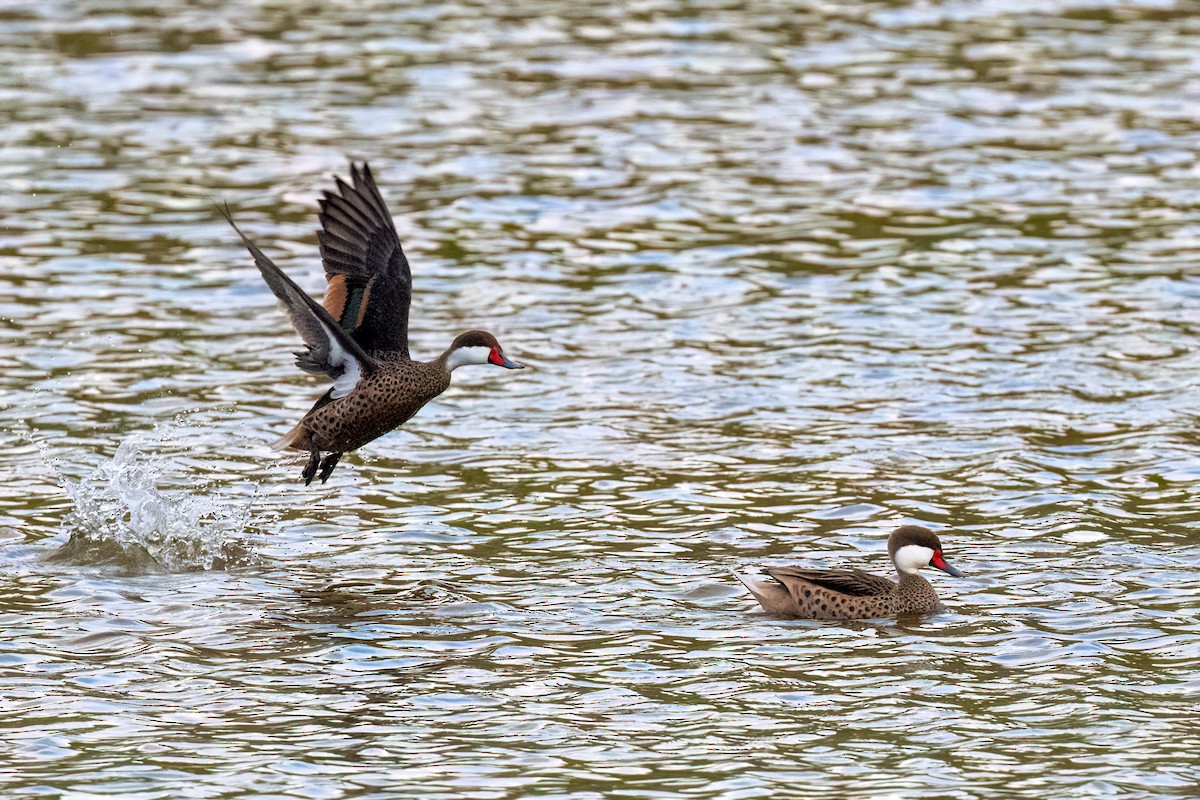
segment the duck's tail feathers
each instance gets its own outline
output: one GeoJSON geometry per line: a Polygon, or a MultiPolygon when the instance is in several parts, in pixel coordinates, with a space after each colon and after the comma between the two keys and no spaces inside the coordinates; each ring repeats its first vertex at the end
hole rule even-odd
{"type": "Polygon", "coordinates": [[[275,451],[281,451],[291,449],[307,449],[298,445],[302,434],[302,429],[300,425],[297,425],[286,434],[270,444],[270,448],[275,451]]]}
{"type": "Polygon", "coordinates": [[[757,570],[745,570],[740,572],[731,569],[732,575],[747,588],[764,611],[769,614],[784,616],[794,616],[797,612],[796,603],[788,591],[777,581],[757,570]]]}
{"type": "Polygon", "coordinates": [[[744,568],[740,571],[735,568],[729,568],[729,572],[741,583],[752,592],[768,579],[760,570],[749,568],[744,568]]]}

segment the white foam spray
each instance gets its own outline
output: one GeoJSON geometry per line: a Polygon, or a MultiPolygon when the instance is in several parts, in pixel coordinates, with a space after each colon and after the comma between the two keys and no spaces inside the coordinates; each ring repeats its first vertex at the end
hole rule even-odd
{"type": "Polygon", "coordinates": [[[74,504],[64,523],[70,539],[49,558],[60,563],[113,566],[126,573],[189,572],[231,568],[255,563],[259,560],[247,539],[251,522],[251,509],[247,498],[231,497],[209,492],[203,485],[170,489],[161,487],[165,457],[141,451],[145,441],[135,434],[121,444],[110,461],[100,463],[89,476],[74,481],[59,472],[44,443],[37,443],[45,459],[59,474],[59,481],[74,504]]]}

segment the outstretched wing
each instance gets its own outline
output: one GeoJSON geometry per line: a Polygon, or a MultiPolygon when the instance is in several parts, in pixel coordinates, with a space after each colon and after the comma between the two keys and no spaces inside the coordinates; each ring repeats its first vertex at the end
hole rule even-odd
{"type": "Polygon", "coordinates": [[[411,272],[391,217],[376,185],[368,165],[364,163],[361,170],[351,163],[351,185],[336,177],[337,192],[325,191],[320,207],[318,240],[328,282],[323,304],[330,316],[368,352],[393,351],[408,357],[408,321],[411,296],[411,272]]]}
{"type": "Polygon", "coordinates": [[[239,229],[227,208],[220,210],[247,247],[267,284],[281,302],[293,325],[307,347],[305,351],[297,353],[297,366],[309,373],[325,373],[335,382],[329,396],[335,400],[349,394],[361,378],[375,371],[375,362],[348,334],[341,330],[328,313],[289,278],[239,229]]]}
{"type": "Polygon", "coordinates": [[[764,572],[787,586],[789,580],[800,580],[852,596],[873,596],[890,592],[896,588],[896,584],[888,578],[872,574],[862,570],[843,571],[839,570],[814,570],[791,567],[765,567],[764,572]]]}

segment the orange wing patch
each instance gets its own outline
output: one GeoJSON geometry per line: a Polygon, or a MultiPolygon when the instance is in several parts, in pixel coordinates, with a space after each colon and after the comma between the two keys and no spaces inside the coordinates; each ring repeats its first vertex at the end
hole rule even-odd
{"type": "Polygon", "coordinates": [[[346,275],[338,274],[329,277],[328,283],[323,302],[323,306],[333,319],[340,322],[345,309],[347,296],[346,275]]]}

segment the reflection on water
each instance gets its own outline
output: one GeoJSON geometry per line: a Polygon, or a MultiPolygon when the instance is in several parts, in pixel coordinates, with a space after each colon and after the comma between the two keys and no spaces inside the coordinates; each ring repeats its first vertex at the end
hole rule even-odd
{"type": "Polygon", "coordinates": [[[513,5],[371,3],[345,6],[41,3],[0,8],[0,181],[0,441],[6,450],[0,500],[0,708],[7,725],[0,792],[206,797],[752,797],[805,792],[822,797],[1176,797],[1194,794],[1199,646],[1196,391],[1199,236],[1194,14],[1169,4],[955,3],[570,6],[534,0],[513,5]],[[348,456],[326,487],[298,486],[299,461],[267,450],[323,389],[291,366],[297,339],[211,202],[227,199],[245,226],[307,290],[322,285],[314,237],[316,195],[352,157],[371,161],[414,265],[413,352],[427,358],[462,329],[486,327],[531,368],[514,380],[468,372],[402,430],[348,456]],[[969,579],[933,578],[949,612],[919,621],[836,624],[775,620],[758,612],[729,569],[790,561],[886,570],[883,540],[903,520],[933,526],[969,579]]]}

